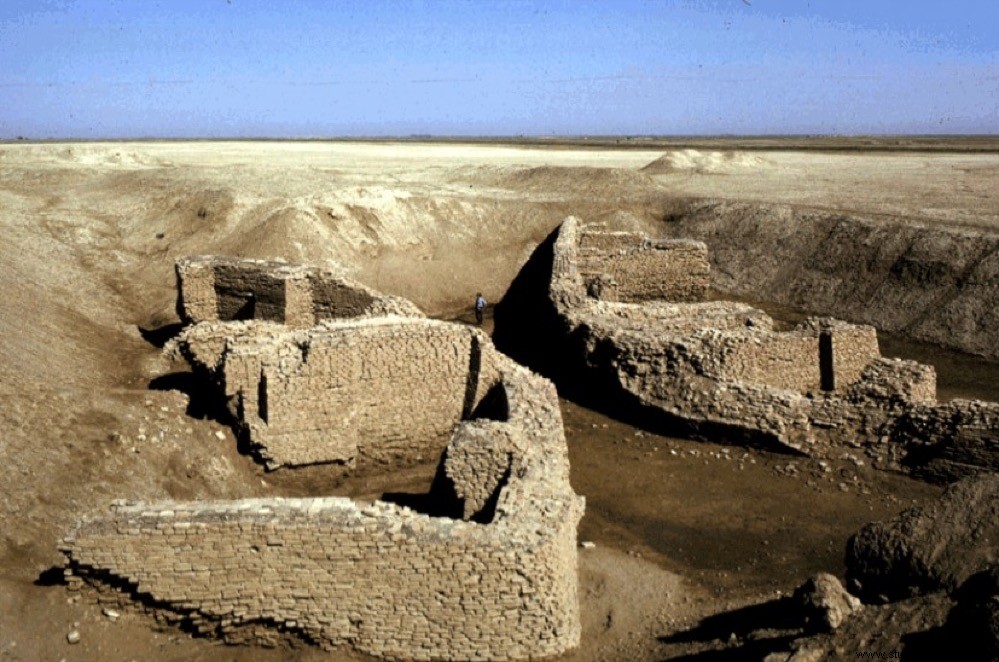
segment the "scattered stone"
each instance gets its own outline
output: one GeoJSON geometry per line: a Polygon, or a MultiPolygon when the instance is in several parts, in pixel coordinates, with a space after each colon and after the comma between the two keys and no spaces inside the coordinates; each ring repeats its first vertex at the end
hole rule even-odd
{"type": "Polygon", "coordinates": [[[218,430],[216,431],[215,431],[214,435],[217,439],[221,441],[225,440],[226,436],[223,430],[218,430]]]}
{"type": "Polygon", "coordinates": [[[72,629],[66,636],[67,642],[70,644],[76,644],[80,642],[81,636],[77,629],[72,629]]]}
{"type": "Polygon", "coordinates": [[[802,608],[805,622],[811,629],[824,632],[836,630],[848,618],[862,608],[860,600],[847,592],[836,577],[827,573],[817,573],[794,592],[794,599],[802,608]]]}
{"type": "Polygon", "coordinates": [[[103,615],[113,622],[118,620],[120,617],[120,613],[113,609],[108,608],[104,608],[102,611],[103,615]]]}
{"type": "Polygon", "coordinates": [[[596,547],[596,543],[595,543],[591,541],[581,541],[580,546],[584,549],[591,549],[596,547]]]}

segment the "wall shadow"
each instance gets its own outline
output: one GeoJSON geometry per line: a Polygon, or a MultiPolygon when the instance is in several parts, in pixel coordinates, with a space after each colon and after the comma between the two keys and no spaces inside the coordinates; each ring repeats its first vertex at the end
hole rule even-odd
{"type": "Polygon", "coordinates": [[[658,638],[659,642],[664,644],[705,643],[728,641],[734,634],[741,644],[728,648],[703,651],[669,659],[705,662],[726,662],[740,660],[761,660],[771,653],[790,651],[790,644],[804,633],[805,624],[800,607],[791,597],[785,597],[706,617],[691,629],[658,638]]]}
{"type": "Polygon", "coordinates": [[[148,386],[149,390],[164,391],[178,391],[188,396],[188,403],[185,413],[190,417],[202,420],[211,420],[223,425],[229,426],[233,423],[232,418],[228,410],[225,396],[219,390],[207,377],[199,375],[195,372],[184,371],[169,373],[155,377],[149,381],[148,386]]]}
{"type": "Polygon", "coordinates": [[[167,324],[159,327],[149,327],[137,326],[141,336],[144,340],[153,346],[161,349],[165,346],[167,342],[177,336],[184,327],[180,322],[167,324]]]}
{"type": "Polygon", "coordinates": [[[397,492],[386,492],[381,495],[380,500],[409,508],[417,512],[433,517],[442,517],[454,519],[461,519],[463,514],[463,503],[456,493],[452,482],[445,472],[446,451],[440,457],[430,489],[425,493],[397,492]]]}
{"type": "Polygon", "coordinates": [[[36,586],[48,587],[62,585],[66,584],[63,566],[53,566],[40,572],[33,584],[36,586]]]}

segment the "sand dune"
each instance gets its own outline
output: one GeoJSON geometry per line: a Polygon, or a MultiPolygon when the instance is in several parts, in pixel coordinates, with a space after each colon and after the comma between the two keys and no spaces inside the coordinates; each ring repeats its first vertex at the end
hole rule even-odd
{"type": "Polygon", "coordinates": [[[691,149],[687,149],[668,152],[642,168],[642,172],[652,175],[659,175],[679,173],[719,174],[746,169],[757,169],[773,165],[773,162],[761,156],[746,152],[724,151],[702,151],[691,149]]]}

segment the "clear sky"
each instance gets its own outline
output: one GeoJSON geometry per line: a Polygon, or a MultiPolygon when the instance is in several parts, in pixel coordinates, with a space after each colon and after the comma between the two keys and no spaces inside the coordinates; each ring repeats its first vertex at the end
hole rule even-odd
{"type": "Polygon", "coordinates": [[[350,135],[478,135],[882,133],[999,133],[999,0],[535,0],[331,0],[327,2],[284,0],[0,0],[0,137],[296,137],[350,135]]]}

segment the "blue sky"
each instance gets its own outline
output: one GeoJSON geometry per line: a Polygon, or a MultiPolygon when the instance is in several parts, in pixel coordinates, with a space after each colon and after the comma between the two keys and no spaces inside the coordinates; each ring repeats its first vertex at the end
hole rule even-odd
{"type": "Polygon", "coordinates": [[[911,133],[999,133],[999,0],[712,0],[418,1],[136,0],[130,1],[2,0],[0,12],[0,137],[296,137],[349,135],[469,135],[911,133]]]}

